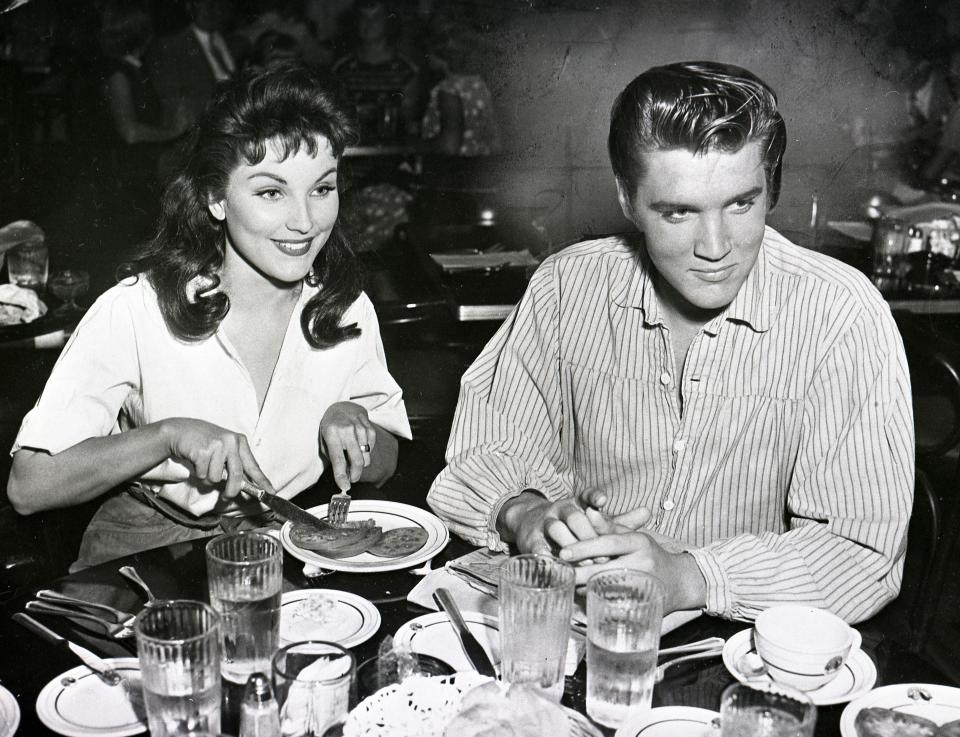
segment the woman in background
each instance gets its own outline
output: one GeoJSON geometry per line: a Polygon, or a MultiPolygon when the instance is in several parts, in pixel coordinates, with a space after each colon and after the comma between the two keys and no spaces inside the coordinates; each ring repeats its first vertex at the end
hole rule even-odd
{"type": "Polygon", "coordinates": [[[143,58],[155,35],[151,7],[143,0],[106,0],[101,7],[99,39],[103,62],[99,93],[102,113],[96,134],[102,137],[106,133],[107,144],[103,154],[105,159],[98,174],[125,206],[118,212],[110,213],[110,226],[116,239],[128,243],[145,239],[156,220],[160,193],[157,175],[157,160],[160,144],[180,137],[192,122],[184,108],[179,109],[169,125],[164,124],[161,101],[144,67],[143,58]],[[125,227],[120,226],[125,216],[128,221],[125,227]]]}
{"type": "Polygon", "coordinates": [[[145,549],[216,533],[218,526],[261,525],[259,506],[238,495],[245,480],[288,498],[311,486],[329,465],[339,488],[346,490],[355,481],[383,482],[396,468],[397,436],[409,437],[409,427],[399,388],[387,371],[373,306],[361,291],[356,259],[338,232],[338,163],[344,148],[356,138],[353,125],[340,102],[315,72],[299,66],[247,70],[220,90],[192,136],[183,169],[165,190],[158,231],[141,256],[126,267],[128,277],[102,295],[82,320],[64,350],[35,408],[25,417],[15,444],[7,495],[17,511],[24,514],[106,497],[85,533],[75,570],[145,549]]]}

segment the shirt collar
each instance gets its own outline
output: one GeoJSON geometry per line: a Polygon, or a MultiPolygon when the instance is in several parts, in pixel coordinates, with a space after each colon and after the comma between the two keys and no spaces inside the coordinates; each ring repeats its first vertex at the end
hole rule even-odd
{"type": "MultiPolygon", "coordinates": [[[[705,325],[704,330],[712,334],[716,333],[721,323],[726,321],[743,322],[756,332],[764,332],[769,329],[778,306],[775,290],[768,288],[770,275],[764,246],[761,245],[756,262],[733,301],[723,313],[705,325]]],[[[631,274],[622,287],[611,294],[611,301],[618,306],[641,309],[644,314],[644,321],[649,327],[663,323],[663,314],[652,279],[652,268],[641,236],[633,248],[634,257],[631,263],[631,274]]]]}

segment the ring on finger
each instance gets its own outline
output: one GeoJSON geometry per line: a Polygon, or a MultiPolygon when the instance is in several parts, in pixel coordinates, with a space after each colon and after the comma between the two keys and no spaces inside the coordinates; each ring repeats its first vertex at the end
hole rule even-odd
{"type": "Polygon", "coordinates": [[[368,444],[361,444],[359,447],[361,452],[368,453],[371,451],[371,446],[368,444]]]}

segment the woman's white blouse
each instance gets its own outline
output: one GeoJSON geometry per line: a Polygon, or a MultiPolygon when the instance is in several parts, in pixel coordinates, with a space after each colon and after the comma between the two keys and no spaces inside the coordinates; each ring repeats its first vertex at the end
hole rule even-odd
{"type": "MultiPolygon", "coordinates": [[[[363,335],[321,351],[308,345],[300,327],[301,310],[317,289],[305,285],[289,324],[261,413],[251,377],[223,331],[198,342],[184,342],[171,334],[161,316],[155,291],[145,278],[120,283],[101,295],[81,321],[58,360],[36,406],[25,416],[12,451],[25,447],[57,453],[88,438],[116,433],[172,417],[199,418],[245,435],[260,466],[282,496],[290,498],[316,482],[326,466],[320,454],[319,422],[327,408],[335,402],[349,400],[367,408],[371,421],[398,436],[410,438],[410,430],[400,388],[388,372],[374,307],[364,293],[347,310],[343,323],[357,323],[363,335]]],[[[145,474],[139,481],[164,498],[198,515],[211,511],[218,497],[217,491],[194,484],[188,464],[170,458],[145,474]]]]}

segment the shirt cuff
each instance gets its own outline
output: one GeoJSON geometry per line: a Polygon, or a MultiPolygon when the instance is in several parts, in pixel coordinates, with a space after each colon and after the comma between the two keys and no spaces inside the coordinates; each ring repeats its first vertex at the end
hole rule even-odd
{"type": "Polygon", "coordinates": [[[697,548],[686,550],[695,560],[706,583],[706,613],[714,616],[729,617],[733,607],[733,602],[729,579],[717,556],[708,549],[697,548]]]}

